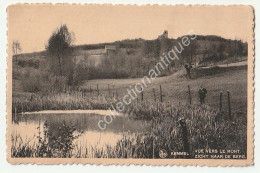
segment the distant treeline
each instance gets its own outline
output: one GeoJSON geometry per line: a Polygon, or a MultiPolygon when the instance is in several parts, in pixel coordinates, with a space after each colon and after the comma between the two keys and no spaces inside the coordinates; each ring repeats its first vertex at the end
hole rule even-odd
{"type": "MultiPolygon", "coordinates": [[[[166,54],[174,47],[179,45],[179,44],[184,36],[176,39],[166,39],[168,38],[149,40],[138,39],[132,40],[125,40],[112,43],[118,47],[117,51],[108,54],[101,59],[98,65],[93,66],[83,62],[79,66],[81,73],[85,75],[85,79],[96,79],[119,78],[131,78],[142,77],[147,74],[149,70],[155,67],[155,66],[160,60],[161,55],[166,54]]],[[[247,56],[247,43],[244,43],[240,40],[232,40],[226,39],[216,36],[197,36],[195,40],[191,41],[190,45],[184,48],[182,52],[178,56],[180,60],[171,62],[167,68],[160,72],[160,76],[170,75],[187,63],[195,66],[208,65],[218,63],[227,63],[240,61],[243,57],[247,56]]],[[[102,44],[98,45],[102,47],[102,44]]]]}
{"type": "MultiPolygon", "coordinates": [[[[74,47],[77,49],[89,50],[94,49],[101,49],[105,47],[105,45],[115,45],[119,47],[120,48],[130,48],[141,49],[145,41],[146,42],[155,41],[156,39],[151,40],[147,40],[140,38],[136,38],[138,39],[126,39],[119,41],[112,42],[106,43],[93,44],[79,45],[74,47]]],[[[197,35],[196,39],[199,40],[217,41],[233,41],[230,39],[226,39],[219,36],[213,35],[207,35],[205,36],[201,35],[197,35]]],[[[176,39],[170,38],[167,40],[171,40],[169,41],[174,42],[179,39],[183,37],[184,36],[182,36],[176,39]]]]}
{"type": "MultiPolygon", "coordinates": [[[[114,45],[118,47],[119,48],[127,48],[138,49],[142,49],[144,44],[148,44],[154,42],[156,42],[157,39],[151,40],[147,40],[140,38],[136,39],[127,39],[119,41],[105,43],[91,44],[80,45],[72,46],[75,50],[85,50],[100,49],[104,49],[106,45],[114,45]]],[[[219,36],[213,35],[209,35],[205,36],[201,35],[197,35],[196,40],[212,41],[225,42],[233,42],[236,40],[226,39],[219,36]]],[[[46,52],[45,50],[44,51],[29,53],[25,53],[17,55],[20,57],[42,57],[46,56],[46,52]]],[[[179,37],[176,39],[168,39],[172,44],[178,40],[185,36],[181,36],[183,37],[179,37]]],[[[243,46],[247,46],[247,43],[243,43],[243,46]]]]}
{"type": "Polygon", "coordinates": [[[119,48],[132,48],[136,49],[141,48],[143,43],[145,40],[140,38],[138,39],[126,39],[121,41],[117,41],[108,43],[90,44],[84,45],[79,45],[74,47],[77,51],[77,49],[82,50],[100,49],[104,49],[106,45],[114,45],[118,47],[119,48]]]}
{"type": "MultiPolygon", "coordinates": [[[[123,78],[133,78],[142,77],[148,73],[150,69],[155,68],[155,65],[161,60],[161,56],[177,46],[177,47],[184,37],[190,38],[192,36],[183,36],[176,39],[163,38],[151,40],[145,40],[140,38],[136,39],[127,39],[110,43],[106,43],[82,45],[75,46],[71,44],[74,39],[65,24],[63,25],[50,36],[45,51],[15,55],[14,62],[17,68],[13,75],[14,78],[22,80],[24,88],[29,88],[28,91],[36,91],[45,88],[50,88],[56,85],[56,88],[62,88],[67,85],[70,86],[80,86],[84,81],[94,79],[123,78]],[[104,49],[106,45],[112,45],[116,47],[116,50],[102,55],[98,63],[89,63],[89,56],[85,50],[104,49]],[[80,61],[75,60],[79,57],[81,57],[80,61]],[[34,82],[34,87],[32,87],[34,82]]],[[[171,62],[164,70],[160,72],[160,76],[163,76],[172,74],[181,68],[187,63],[194,66],[210,65],[212,63],[227,63],[241,61],[243,57],[247,57],[247,43],[237,40],[226,39],[218,36],[213,35],[205,36],[197,35],[195,39],[191,41],[189,45],[184,47],[180,54],[178,54],[179,60],[171,62]]]]}

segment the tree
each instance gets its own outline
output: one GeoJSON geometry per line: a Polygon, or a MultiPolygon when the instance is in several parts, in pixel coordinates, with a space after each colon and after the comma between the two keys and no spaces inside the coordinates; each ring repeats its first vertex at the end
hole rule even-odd
{"type": "Polygon", "coordinates": [[[244,50],[243,45],[241,40],[238,40],[237,43],[237,55],[241,58],[243,55],[244,50]]]}
{"type": "Polygon", "coordinates": [[[165,38],[161,40],[161,54],[164,53],[168,53],[168,51],[170,51],[173,46],[172,47],[172,43],[170,39],[166,38],[165,38]]]}
{"type": "Polygon", "coordinates": [[[223,42],[221,42],[218,47],[217,49],[218,55],[219,56],[218,60],[220,60],[225,58],[225,54],[224,53],[226,49],[226,48],[223,42]]]}
{"type": "Polygon", "coordinates": [[[203,50],[203,57],[202,61],[204,62],[205,58],[207,57],[208,59],[209,55],[209,50],[207,45],[205,41],[203,43],[204,52],[203,50]],[[207,56],[206,57],[206,55],[207,55],[207,56]]]}
{"type": "MultiPolygon", "coordinates": [[[[191,66],[193,62],[193,58],[196,54],[197,50],[199,47],[197,42],[195,41],[197,40],[192,40],[188,46],[186,47],[185,48],[182,53],[182,55],[185,59],[186,57],[186,63],[189,63],[191,66]]],[[[196,61],[195,64],[196,66],[196,61]]]]}
{"type": "Polygon", "coordinates": [[[160,40],[158,39],[155,40],[154,51],[154,56],[157,60],[158,59],[160,58],[161,44],[160,40]]]}
{"type": "Polygon", "coordinates": [[[144,41],[143,45],[142,46],[142,52],[144,57],[149,58],[153,56],[152,54],[153,52],[154,46],[152,41],[144,41]]]}
{"type": "Polygon", "coordinates": [[[13,57],[15,57],[17,65],[17,72],[18,70],[18,62],[17,57],[18,55],[22,50],[20,43],[18,40],[14,40],[12,44],[12,47],[13,57]]]}
{"type": "Polygon", "coordinates": [[[211,44],[209,51],[209,56],[212,61],[215,61],[217,56],[217,46],[214,42],[213,44],[211,44]]]}
{"type": "Polygon", "coordinates": [[[54,73],[54,74],[58,74],[57,73],[61,76],[65,76],[70,77],[68,76],[74,75],[70,72],[73,70],[73,61],[71,55],[72,55],[72,51],[71,44],[73,40],[73,34],[69,32],[67,26],[65,25],[61,25],[57,30],[53,32],[49,39],[47,44],[46,49],[51,59],[50,60],[51,66],[54,73]]]}

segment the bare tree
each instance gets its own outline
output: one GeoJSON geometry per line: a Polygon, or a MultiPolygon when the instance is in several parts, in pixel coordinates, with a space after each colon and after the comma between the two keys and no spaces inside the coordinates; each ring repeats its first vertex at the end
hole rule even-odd
{"type": "Polygon", "coordinates": [[[13,56],[15,59],[17,66],[17,72],[18,70],[18,58],[17,60],[18,55],[22,50],[20,43],[18,40],[14,40],[12,44],[12,48],[13,56]]]}

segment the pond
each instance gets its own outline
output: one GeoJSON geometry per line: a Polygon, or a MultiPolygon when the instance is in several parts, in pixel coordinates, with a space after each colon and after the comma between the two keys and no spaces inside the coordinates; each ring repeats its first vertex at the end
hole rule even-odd
{"type": "Polygon", "coordinates": [[[16,120],[12,124],[12,136],[20,136],[22,140],[30,145],[33,145],[38,142],[38,138],[39,132],[43,135],[43,128],[45,121],[48,125],[48,131],[53,133],[57,132],[59,128],[64,124],[71,126],[75,126],[77,135],[82,132],[82,134],[73,142],[77,145],[81,146],[81,147],[90,149],[92,147],[100,149],[105,149],[105,146],[108,145],[112,147],[122,138],[124,134],[131,135],[131,134],[144,133],[148,131],[150,127],[150,122],[143,120],[136,120],[130,119],[126,116],[118,114],[116,114],[114,120],[109,124],[107,124],[106,129],[103,130],[99,128],[98,123],[100,120],[104,120],[105,115],[107,115],[107,111],[90,110],[92,111],[79,112],[75,111],[68,112],[58,111],[46,111],[26,113],[16,115],[16,120]]]}

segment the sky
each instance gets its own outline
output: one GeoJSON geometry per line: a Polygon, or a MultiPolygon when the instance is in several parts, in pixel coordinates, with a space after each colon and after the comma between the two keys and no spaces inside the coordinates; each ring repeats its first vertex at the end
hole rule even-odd
{"type": "Polygon", "coordinates": [[[176,38],[183,35],[187,35],[192,30],[199,35],[217,35],[225,38],[236,39],[240,39],[244,41],[248,41],[252,35],[253,13],[252,8],[248,6],[157,6],[134,6],[86,5],[52,5],[48,4],[42,5],[20,5],[9,6],[7,10],[8,16],[8,41],[10,46],[13,40],[19,40],[22,48],[22,53],[24,53],[44,50],[47,42],[53,31],[63,24],[67,25],[70,31],[74,33],[75,37],[74,45],[78,45],[95,43],[112,42],[118,40],[139,38],[148,39],[156,39],[164,30],[168,30],[169,38],[176,38]]]}

